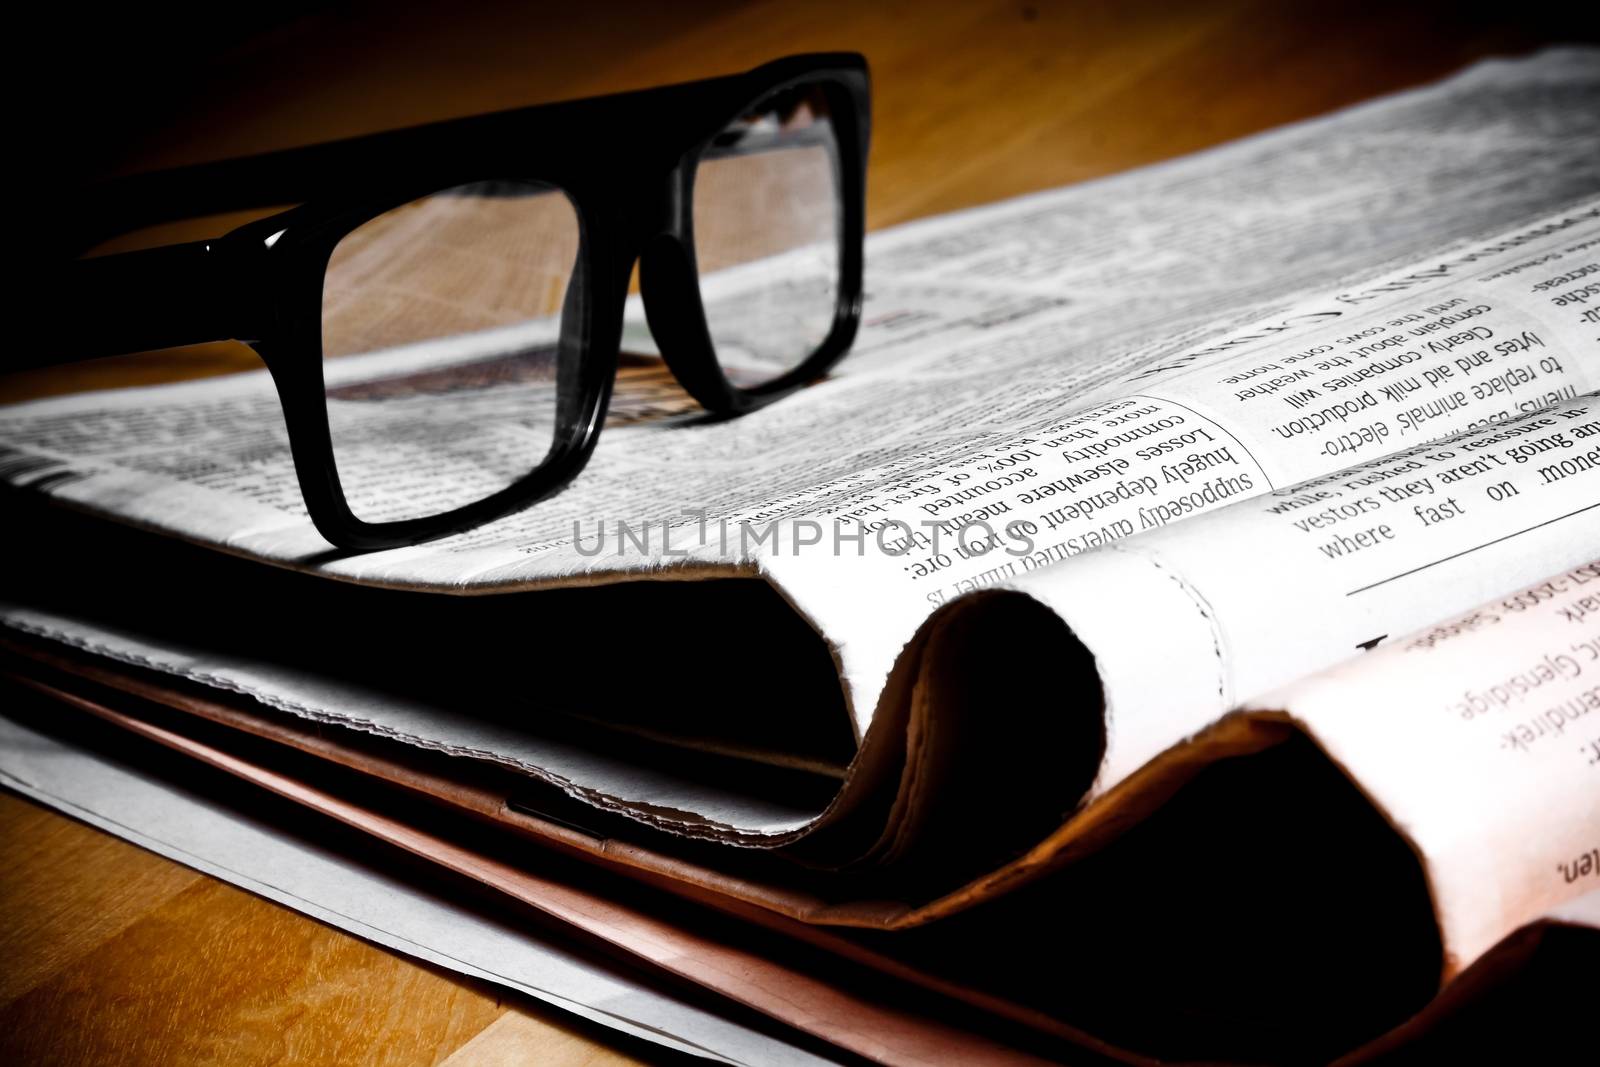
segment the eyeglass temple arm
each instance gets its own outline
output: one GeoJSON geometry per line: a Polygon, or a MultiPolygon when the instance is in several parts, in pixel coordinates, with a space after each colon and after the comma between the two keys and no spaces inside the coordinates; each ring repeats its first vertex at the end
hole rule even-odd
{"type": "Polygon", "coordinates": [[[253,315],[242,298],[246,289],[235,259],[213,241],[201,241],[77,260],[55,270],[45,297],[51,314],[47,321],[58,323],[48,346],[35,344],[5,359],[5,369],[23,369],[66,364],[92,358],[230,339],[252,339],[256,334],[253,315]]]}
{"type": "MultiPolygon", "coordinates": [[[[209,240],[72,260],[48,272],[40,296],[43,307],[55,315],[46,320],[64,324],[48,349],[38,345],[0,359],[0,371],[60,365],[106,356],[222,340],[252,340],[260,336],[261,311],[249,298],[260,290],[227,241],[209,240]]],[[[91,206],[79,212],[72,229],[60,236],[59,247],[78,252],[116,235],[161,223],[228,212],[269,208],[296,203],[350,159],[383,158],[403,145],[410,131],[395,131],[121,179],[87,189],[80,197],[91,206]]]]}

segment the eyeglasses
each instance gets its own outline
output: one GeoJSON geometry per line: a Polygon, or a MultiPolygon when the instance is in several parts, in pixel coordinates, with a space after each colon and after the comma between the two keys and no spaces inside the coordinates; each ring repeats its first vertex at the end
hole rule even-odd
{"type": "Polygon", "coordinates": [[[84,227],[100,238],[164,221],[289,202],[300,205],[241,227],[217,239],[78,259],[60,286],[83,309],[65,352],[48,353],[33,365],[230,339],[249,343],[269,371],[280,402],[300,490],[315,528],[340,549],[371,550],[414,544],[477,526],[547,498],[568,484],[590,457],[611,400],[627,312],[640,306],[665,368],[694,400],[715,415],[742,415],[823,376],[850,348],[860,317],[869,84],[863,57],[837,54],[788,57],[734,76],[480,116],[128,179],[98,188],[84,227]],[[636,261],[640,295],[628,294],[636,261]]]}

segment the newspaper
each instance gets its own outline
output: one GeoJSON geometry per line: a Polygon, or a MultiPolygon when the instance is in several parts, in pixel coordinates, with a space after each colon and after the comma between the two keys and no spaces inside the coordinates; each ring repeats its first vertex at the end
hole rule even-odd
{"type": "MultiPolygon", "coordinates": [[[[1445,83],[1144,171],[901,227],[872,237],[865,323],[856,351],[833,378],[748,418],[710,425],[671,411],[612,427],[577,483],[549,502],[477,530],[423,546],[356,556],[331,553],[304,516],[271,383],[263,374],[36,402],[0,411],[0,478],[80,507],[266,560],[360,583],[468,593],[507,593],[565,584],[738,575],[773,583],[832,646],[860,744],[907,698],[888,681],[937,611],[987,589],[1048,607],[1093,658],[1086,676],[1054,677],[1048,665],[993,663],[991,671],[1041,670],[1041,714],[1102,716],[1106,748],[1086,803],[1238,705],[1412,631],[1590,561],[1600,532],[1600,242],[1600,51],[1560,48],[1523,61],[1485,63],[1445,83]]],[[[430,371],[482,353],[440,345],[331,364],[339,386],[430,371]]],[[[731,838],[794,838],[815,816],[724,807],[715,819],[731,838]]],[[[424,447],[396,452],[391,476],[417,493],[457,472],[424,447]]],[[[8,623],[116,655],[118,638],[9,609],[8,623]]],[[[720,275],[707,299],[733,303],[782,271],[769,263],[720,275]]],[[[288,701],[318,720],[372,728],[374,700],[307,706],[303,691],[288,701]]],[[[1530,799],[1560,805],[1571,778],[1505,779],[1530,799]]],[[[660,826],[659,806],[609,780],[599,792],[660,826]]],[[[422,743],[466,751],[479,741],[440,719],[422,743]]],[[[141,645],[141,665],[184,675],[190,658],[141,645]]],[[[1499,919],[1470,916],[1457,936],[1469,955],[1499,919]]],[[[255,671],[250,690],[269,698],[294,682],[255,671]]],[[[238,689],[238,680],[210,669],[195,679],[238,689]]],[[[490,396],[474,417],[496,417],[490,396]]]]}
{"type": "Polygon", "coordinates": [[[1522,922],[1600,889],[1600,607],[1600,559],[1510,593],[1315,677],[1250,701],[1252,707],[1285,710],[1306,728],[1411,841],[1427,870],[1446,951],[1446,970],[1453,975],[1522,922]]]}

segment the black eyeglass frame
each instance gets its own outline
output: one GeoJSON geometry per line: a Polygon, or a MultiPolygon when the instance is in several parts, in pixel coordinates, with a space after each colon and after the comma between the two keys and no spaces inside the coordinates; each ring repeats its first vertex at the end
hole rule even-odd
{"type": "Polygon", "coordinates": [[[338,548],[363,551],[417,544],[487,523],[546,498],[568,485],[590,457],[603,424],[616,371],[630,277],[637,260],[646,318],[669,370],[693,398],[715,415],[743,415],[783,397],[826,373],[848,350],[858,329],[862,292],[866,162],[870,133],[870,83],[864,57],[841,53],[790,56],[732,76],[489,114],[121,180],[97,189],[77,231],[81,244],[174,219],[294,202],[299,205],[211,240],[76,260],[57,289],[79,310],[66,347],[24,360],[31,365],[66,363],[106,355],[232,339],[252,346],[272,376],[284,415],[296,475],[309,515],[321,535],[338,548]],[[549,184],[567,195],[578,219],[580,249],[562,314],[557,376],[556,431],[550,451],[526,475],[490,496],[437,515],[378,523],[357,518],[342,491],[328,419],[323,376],[322,300],[325,270],[337,244],[356,228],[406,203],[459,185],[509,179],[549,184]],[[802,85],[825,94],[837,146],[839,273],[832,329],[808,358],[781,376],[749,388],[729,381],[716,357],[701,297],[693,236],[693,186],[700,155],[728,125],[776,94],[802,85]]]}

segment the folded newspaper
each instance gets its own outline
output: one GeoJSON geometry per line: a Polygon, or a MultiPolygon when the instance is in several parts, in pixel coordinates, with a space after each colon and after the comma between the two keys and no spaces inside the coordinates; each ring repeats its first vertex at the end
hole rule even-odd
{"type": "MultiPolygon", "coordinates": [[[[623,412],[574,486],[536,508],[441,542],[363,555],[333,553],[304,515],[270,381],[263,372],[30,402],[0,409],[0,473],[14,521],[0,608],[11,666],[89,710],[446,864],[472,867],[405,816],[337,802],[272,768],[291,752],[693,899],[1026,1027],[1131,1057],[1327,1058],[1355,1048],[1408,1017],[1511,932],[1600,885],[1600,581],[1600,51],[1561,48],[1160,166],[879,232],[869,239],[868,303],[857,348],[832,378],[751,417],[707,424],[666,392],[623,412]],[[1049,982],[1008,965],[1017,954],[1074,962],[1049,982]],[[1340,983],[1359,982],[1364,1002],[1327,1017],[1340,983]],[[269,756],[231,751],[266,738],[269,756]]],[[[726,968],[688,976],[861,1054],[909,1062],[921,1054],[846,1010],[809,1010],[784,978],[752,993],[726,968]]],[[[337,361],[328,370],[374,405],[482,353],[416,348],[337,361]]],[[[717,275],[707,299],[736,306],[787,269],[777,261],[717,275]]],[[[396,482],[450,477],[421,442],[391,457],[396,482]]]]}

